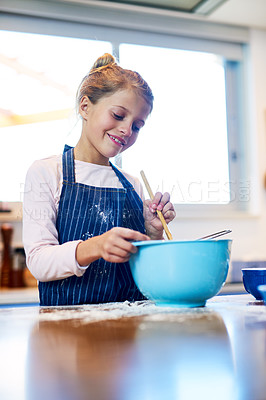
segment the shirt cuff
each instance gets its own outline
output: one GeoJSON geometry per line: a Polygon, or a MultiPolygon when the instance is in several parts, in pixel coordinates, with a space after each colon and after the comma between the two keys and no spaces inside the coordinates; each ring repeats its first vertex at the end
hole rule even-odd
{"type": "Polygon", "coordinates": [[[75,275],[79,277],[83,276],[90,264],[86,265],[87,266],[82,266],[77,262],[76,255],[76,249],[78,245],[78,244],[82,242],[82,240],[78,240],[76,241],[75,242],[75,268],[76,266],[75,271],[75,275]]]}

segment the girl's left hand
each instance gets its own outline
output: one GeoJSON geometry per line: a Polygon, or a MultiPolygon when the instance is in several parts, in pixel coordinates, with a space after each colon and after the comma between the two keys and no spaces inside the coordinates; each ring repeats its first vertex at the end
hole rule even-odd
{"type": "Polygon", "coordinates": [[[161,211],[164,217],[167,224],[173,220],[176,215],[173,204],[170,201],[170,194],[166,192],[164,194],[157,192],[154,197],[152,201],[150,200],[144,200],[144,212],[145,226],[147,234],[151,239],[158,240],[163,239],[163,227],[161,222],[157,214],[156,210],[161,211]]]}

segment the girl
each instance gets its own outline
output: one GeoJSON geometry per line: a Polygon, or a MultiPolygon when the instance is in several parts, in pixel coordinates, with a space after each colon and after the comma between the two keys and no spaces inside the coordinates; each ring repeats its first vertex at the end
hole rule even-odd
{"type": "Polygon", "coordinates": [[[142,202],[143,194],[139,181],[118,169],[108,160],[133,145],[153,106],[153,95],[148,85],[138,73],[120,68],[110,54],[105,54],[97,60],[88,74],[81,83],[77,96],[78,111],[82,119],[82,129],[81,136],[75,148],[66,147],[63,156],[55,156],[34,162],[27,173],[23,209],[23,238],[28,267],[39,283],[40,305],[72,305],[76,304],[142,300],[144,297],[134,284],[128,262],[130,255],[138,251],[131,241],[163,239],[163,228],[155,210],[161,210],[168,223],[175,217],[175,212],[168,193],[157,193],[152,201],[142,202]]]}

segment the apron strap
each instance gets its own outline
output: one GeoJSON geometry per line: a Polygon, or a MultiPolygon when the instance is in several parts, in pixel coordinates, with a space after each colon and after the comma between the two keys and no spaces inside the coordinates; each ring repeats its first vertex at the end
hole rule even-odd
{"type": "MultiPolygon", "coordinates": [[[[74,148],[68,145],[65,145],[64,150],[62,157],[63,173],[63,182],[75,183],[75,177],[74,156],[74,148]]],[[[134,190],[133,186],[117,167],[116,167],[109,161],[110,165],[116,174],[122,185],[122,186],[126,189],[134,190]]]]}
{"type": "Polygon", "coordinates": [[[115,173],[125,189],[132,189],[134,190],[133,186],[126,178],[118,168],[116,167],[109,161],[110,164],[115,173]]]}
{"type": "Polygon", "coordinates": [[[63,182],[74,183],[75,183],[75,176],[74,157],[74,148],[67,145],[65,145],[64,151],[62,157],[63,177],[63,182]]]}

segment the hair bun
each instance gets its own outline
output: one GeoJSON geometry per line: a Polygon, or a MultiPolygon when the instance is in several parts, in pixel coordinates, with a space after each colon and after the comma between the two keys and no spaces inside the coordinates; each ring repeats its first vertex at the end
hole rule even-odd
{"type": "Polygon", "coordinates": [[[116,65],[116,61],[114,57],[110,54],[109,53],[105,53],[96,60],[93,65],[91,69],[92,70],[102,67],[104,67],[108,65],[116,65]]]}
{"type": "Polygon", "coordinates": [[[105,96],[114,94],[115,92],[127,89],[131,89],[135,91],[137,95],[141,96],[150,106],[150,111],[152,110],[153,104],[153,95],[151,90],[146,81],[136,72],[120,67],[113,56],[109,53],[105,53],[95,61],[91,69],[81,82],[77,92],[77,104],[79,108],[84,96],[88,97],[92,104],[97,104],[97,102],[105,96]]]}

